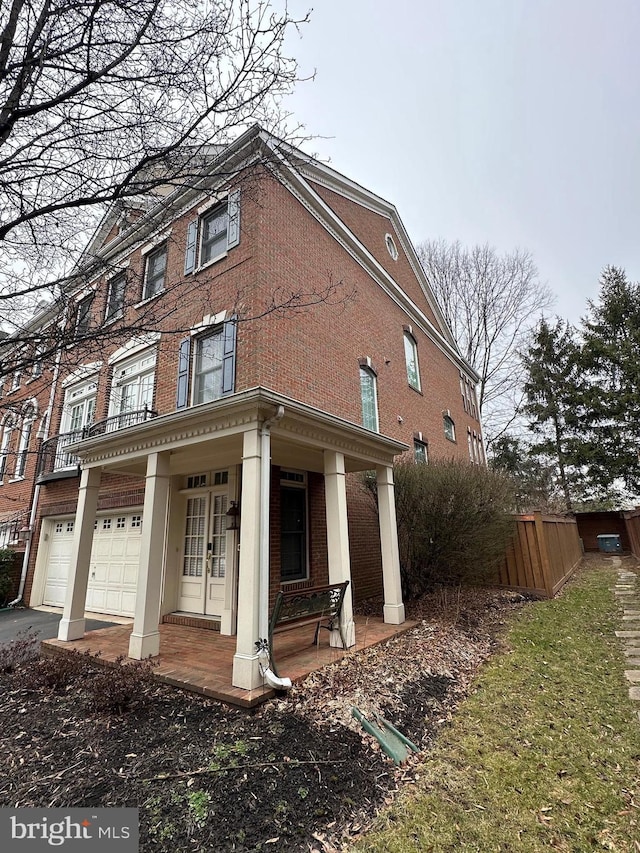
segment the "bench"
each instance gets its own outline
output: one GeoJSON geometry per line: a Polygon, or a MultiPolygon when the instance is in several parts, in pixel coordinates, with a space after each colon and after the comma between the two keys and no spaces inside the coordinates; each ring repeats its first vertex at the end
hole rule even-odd
{"type": "Polygon", "coordinates": [[[315,623],[316,627],[313,644],[317,643],[320,627],[324,627],[332,631],[335,627],[339,630],[343,649],[347,648],[340,619],[344,598],[349,582],[349,580],[338,584],[332,584],[288,592],[280,591],[276,597],[268,628],[268,639],[271,668],[275,675],[278,676],[273,653],[273,634],[315,623]]]}

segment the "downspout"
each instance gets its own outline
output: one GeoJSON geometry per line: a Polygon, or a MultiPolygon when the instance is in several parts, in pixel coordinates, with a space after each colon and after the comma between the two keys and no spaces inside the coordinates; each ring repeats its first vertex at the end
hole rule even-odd
{"type": "Polygon", "coordinates": [[[261,429],[260,525],[260,542],[259,546],[260,562],[259,607],[259,628],[260,638],[257,642],[261,674],[269,686],[278,690],[289,690],[292,685],[290,678],[280,678],[271,671],[267,638],[268,632],[268,614],[270,575],[269,544],[270,478],[271,467],[270,432],[272,425],[280,421],[284,415],[284,406],[279,404],[274,415],[263,422],[261,429]]]}
{"type": "MultiPolygon", "coordinates": [[[[37,513],[41,486],[37,482],[34,488],[28,526],[29,534],[26,542],[18,593],[17,597],[6,606],[14,607],[22,601],[26,582],[34,529],[37,513]]],[[[48,438],[53,406],[59,378],[61,357],[61,349],[56,356],[48,406],[44,416],[37,436],[40,440],[39,449],[48,438]]]]}

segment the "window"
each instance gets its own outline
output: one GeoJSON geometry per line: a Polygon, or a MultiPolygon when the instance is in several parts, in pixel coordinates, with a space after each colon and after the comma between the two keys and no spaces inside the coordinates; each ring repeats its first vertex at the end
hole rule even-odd
{"type": "Polygon", "coordinates": [[[20,387],[21,382],[22,370],[18,369],[12,374],[12,382],[10,391],[12,392],[18,390],[20,387]]]}
{"type": "Polygon", "coordinates": [[[307,504],[306,477],[302,473],[302,481],[293,481],[285,476],[281,481],[280,494],[281,532],[281,581],[288,582],[304,580],[308,578],[307,563],[307,504]]]}
{"type": "Polygon", "coordinates": [[[191,374],[193,372],[192,391],[191,395],[193,405],[210,402],[235,391],[236,322],[236,317],[210,328],[205,332],[193,338],[194,346],[193,366],[191,363],[192,338],[187,338],[181,342],[179,348],[176,409],[184,408],[188,405],[191,374]]]}
{"type": "Polygon", "coordinates": [[[209,402],[222,396],[222,376],[223,338],[222,328],[196,340],[196,350],[194,376],[194,404],[209,402]]]}
{"type": "Polygon", "coordinates": [[[360,366],[360,380],[362,411],[362,423],[364,427],[378,433],[379,429],[376,378],[374,370],[368,366],[360,366]]]}
{"type": "Polygon", "coordinates": [[[226,253],[227,245],[227,237],[228,215],[226,205],[222,208],[217,208],[212,212],[202,217],[201,224],[200,264],[202,265],[226,253]]]}
{"type": "Polygon", "coordinates": [[[192,221],[187,227],[184,275],[192,274],[196,269],[225,256],[228,250],[239,244],[240,238],[240,215],[239,190],[230,193],[226,202],[209,209],[204,212],[199,219],[192,221]]]}
{"type": "Polygon", "coordinates": [[[474,449],[472,443],[472,436],[471,429],[467,426],[468,448],[469,458],[471,462],[474,462],[474,449]]]}
{"type": "Polygon", "coordinates": [[[4,481],[8,463],[12,434],[15,424],[15,415],[9,415],[5,418],[2,433],[2,438],[0,444],[0,482],[4,481]]]}
{"type": "Polygon", "coordinates": [[[24,477],[25,472],[29,446],[34,422],[36,415],[36,408],[32,405],[28,403],[23,412],[22,423],[14,473],[14,478],[19,479],[24,477]]]}
{"type": "Polygon", "coordinates": [[[443,423],[444,433],[447,439],[451,441],[455,442],[456,438],[455,433],[455,423],[448,412],[443,415],[443,423]]]}
{"type": "Polygon", "coordinates": [[[76,316],[75,337],[80,338],[86,336],[90,328],[91,310],[93,299],[93,294],[90,294],[79,301],[77,307],[76,316]]]}
{"type": "Polygon", "coordinates": [[[40,343],[35,346],[33,356],[33,361],[31,373],[31,378],[34,379],[40,377],[43,371],[43,357],[45,350],[44,344],[40,343]]]}
{"type": "Polygon", "coordinates": [[[155,378],[156,350],[145,350],[134,358],[114,366],[114,374],[110,407],[109,430],[115,430],[143,422],[148,416],[152,409],[155,378]]]}
{"type": "Polygon", "coordinates": [[[108,291],[107,304],[105,319],[107,322],[119,318],[123,315],[126,290],[126,275],[123,273],[111,278],[108,291]]]}
{"type": "Polygon", "coordinates": [[[385,243],[388,251],[391,257],[394,261],[398,259],[398,251],[394,241],[392,235],[387,233],[385,236],[385,243]]]}
{"type": "Polygon", "coordinates": [[[422,463],[426,464],[428,461],[428,447],[425,441],[415,439],[414,442],[414,458],[417,463],[422,463]]]}
{"type": "Polygon", "coordinates": [[[82,438],[84,429],[92,424],[94,420],[96,404],[97,384],[94,378],[70,387],[66,391],[61,422],[60,433],[54,465],[54,470],[60,470],[76,466],[78,462],[77,457],[63,451],[66,446],[82,438]]]}
{"type": "Polygon", "coordinates": [[[421,390],[417,353],[417,344],[415,339],[409,331],[404,331],[404,347],[408,384],[417,391],[421,390]]]}
{"type": "Polygon", "coordinates": [[[143,292],[143,299],[149,299],[164,290],[167,260],[167,245],[165,244],[148,255],[146,261],[146,267],[145,280],[143,292]]]}

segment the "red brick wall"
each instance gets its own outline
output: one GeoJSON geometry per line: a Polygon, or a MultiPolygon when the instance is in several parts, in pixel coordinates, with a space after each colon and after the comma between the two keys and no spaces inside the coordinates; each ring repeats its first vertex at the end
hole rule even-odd
{"type": "Polygon", "coordinates": [[[399,236],[391,220],[387,217],[372,211],[316,183],[311,183],[314,189],[358,238],[387,273],[399,283],[410,297],[424,312],[436,328],[440,327],[433,311],[427,302],[415,274],[401,245],[399,236]],[[398,251],[398,257],[395,261],[389,253],[385,240],[387,234],[391,235],[398,251]]]}

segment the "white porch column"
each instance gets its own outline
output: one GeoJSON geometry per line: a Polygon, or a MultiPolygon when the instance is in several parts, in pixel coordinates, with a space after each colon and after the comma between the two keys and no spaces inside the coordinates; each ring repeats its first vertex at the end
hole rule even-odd
{"type": "Polygon", "coordinates": [[[65,641],[70,641],[84,637],[85,623],[84,615],[91,553],[101,475],[100,468],[82,469],[80,483],[72,549],[63,615],[59,624],[58,639],[65,641]]]}
{"type": "MultiPolygon", "coordinates": [[[[329,583],[339,583],[345,581],[351,582],[351,575],[347,515],[346,488],[344,454],[337,452],[324,450],[324,471],[329,583]]],[[[355,627],[353,619],[353,597],[350,583],[345,594],[341,617],[342,630],[348,647],[355,645],[355,627]]],[[[332,646],[341,648],[342,644],[339,631],[332,631],[330,641],[332,646]]]]}
{"type": "Polygon", "coordinates": [[[251,690],[261,686],[262,682],[255,642],[259,639],[260,623],[260,562],[261,468],[261,438],[259,428],[254,428],[243,433],[243,444],[240,525],[240,541],[237,624],[237,641],[233,664],[232,685],[243,689],[251,690]]]}
{"type": "Polygon", "coordinates": [[[133,631],[130,636],[129,657],[140,660],[158,655],[160,646],[159,622],[164,558],[165,529],[170,481],[168,452],[150,454],[147,460],[147,466],[140,549],[141,550],[137,584],[133,631]]]}
{"type": "Polygon", "coordinates": [[[393,470],[391,466],[377,466],[377,492],[383,575],[384,599],[384,622],[392,624],[402,624],[405,620],[405,610],[402,596],[399,555],[393,477],[393,470]]]}

